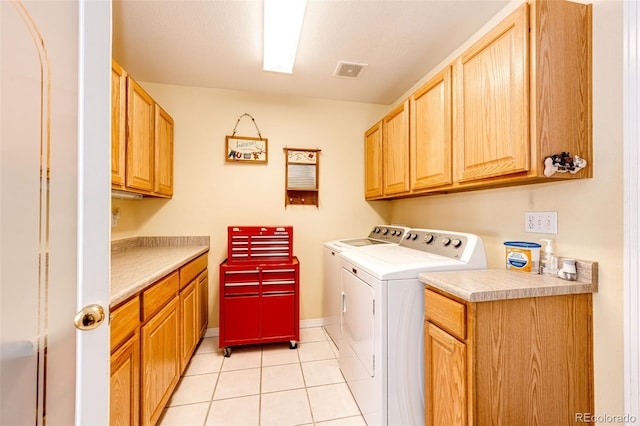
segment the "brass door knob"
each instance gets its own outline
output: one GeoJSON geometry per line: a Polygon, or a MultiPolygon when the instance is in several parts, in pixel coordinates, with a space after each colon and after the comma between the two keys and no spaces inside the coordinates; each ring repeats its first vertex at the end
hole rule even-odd
{"type": "Polygon", "coordinates": [[[75,325],[78,330],[91,330],[97,328],[103,321],[105,317],[104,309],[99,305],[93,304],[86,306],[80,311],[76,314],[74,320],[75,325]]]}

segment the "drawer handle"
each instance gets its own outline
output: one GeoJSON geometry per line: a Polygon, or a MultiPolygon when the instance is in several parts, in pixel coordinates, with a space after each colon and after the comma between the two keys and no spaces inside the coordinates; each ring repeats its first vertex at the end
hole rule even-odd
{"type": "Polygon", "coordinates": [[[295,269],[275,269],[271,270],[263,270],[263,273],[284,273],[295,272],[295,269]]]}
{"type": "Polygon", "coordinates": [[[262,285],[269,285],[288,284],[295,284],[295,281],[293,280],[283,280],[279,281],[263,281],[262,285]]]}
{"type": "Polygon", "coordinates": [[[252,282],[234,283],[225,283],[225,287],[236,287],[251,286],[255,286],[259,285],[259,282],[255,281],[257,282],[252,282]]]}
{"type": "Polygon", "coordinates": [[[358,271],[357,273],[357,269],[353,268],[352,269],[353,274],[357,275],[358,271]]]}

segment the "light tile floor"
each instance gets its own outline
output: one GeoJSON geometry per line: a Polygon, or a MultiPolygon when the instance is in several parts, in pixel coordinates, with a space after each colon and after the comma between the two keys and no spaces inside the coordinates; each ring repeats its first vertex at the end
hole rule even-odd
{"type": "Polygon", "coordinates": [[[218,347],[218,337],[204,338],[199,345],[159,422],[160,426],[205,426],[209,425],[274,426],[314,425],[341,426],[362,426],[366,425],[338,367],[337,349],[321,327],[301,329],[298,349],[290,350],[288,342],[232,348],[232,355],[226,359],[218,347]]]}

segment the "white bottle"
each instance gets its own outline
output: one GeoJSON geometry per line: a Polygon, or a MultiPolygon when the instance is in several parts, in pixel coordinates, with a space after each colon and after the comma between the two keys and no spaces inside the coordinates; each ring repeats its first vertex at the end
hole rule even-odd
{"type": "Polygon", "coordinates": [[[544,275],[557,276],[558,268],[557,261],[557,257],[554,255],[552,246],[551,244],[552,240],[548,239],[541,239],[542,242],[546,242],[546,246],[544,248],[541,252],[540,259],[540,273],[544,275]]]}

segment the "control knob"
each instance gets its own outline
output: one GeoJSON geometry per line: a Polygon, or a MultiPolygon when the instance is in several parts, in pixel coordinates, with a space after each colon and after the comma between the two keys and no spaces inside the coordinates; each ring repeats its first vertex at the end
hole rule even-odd
{"type": "Polygon", "coordinates": [[[412,240],[416,240],[418,235],[417,234],[413,234],[411,238],[412,240]]]}
{"type": "Polygon", "coordinates": [[[389,231],[387,228],[384,228],[382,232],[384,234],[382,235],[387,235],[389,231]]]}
{"type": "Polygon", "coordinates": [[[442,242],[443,246],[447,246],[451,243],[451,239],[446,237],[445,237],[442,242]]]}
{"type": "Polygon", "coordinates": [[[453,246],[453,247],[458,248],[462,245],[462,241],[459,239],[455,239],[451,242],[453,246]]]}
{"type": "Polygon", "coordinates": [[[435,238],[433,234],[426,234],[424,238],[424,242],[427,244],[430,244],[434,239],[435,238]]]}

